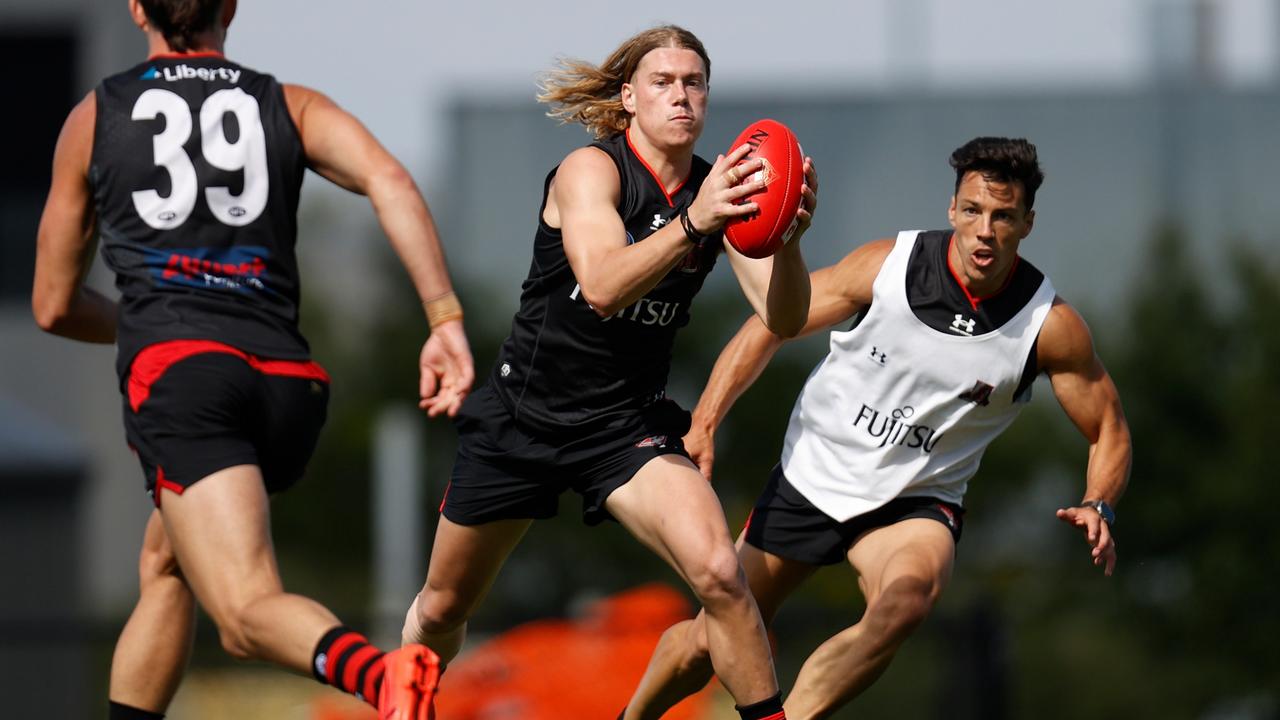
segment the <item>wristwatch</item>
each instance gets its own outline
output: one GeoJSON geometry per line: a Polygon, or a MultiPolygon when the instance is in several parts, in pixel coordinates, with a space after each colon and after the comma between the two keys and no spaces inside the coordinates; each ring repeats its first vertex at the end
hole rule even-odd
{"type": "Polygon", "coordinates": [[[1109,526],[1114,527],[1116,520],[1115,512],[1106,501],[1100,500],[1086,499],[1080,503],[1077,507],[1088,507],[1094,509],[1109,526]]]}

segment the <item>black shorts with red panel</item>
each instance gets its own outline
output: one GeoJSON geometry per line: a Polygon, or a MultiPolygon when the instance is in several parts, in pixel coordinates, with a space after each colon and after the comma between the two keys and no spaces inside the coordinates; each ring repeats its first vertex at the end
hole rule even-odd
{"type": "Polygon", "coordinates": [[[747,543],[773,555],[814,565],[829,565],[843,562],[849,549],[865,532],[912,518],[934,519],[947,527],[957,544],[961,538],[965,510],[961,506],[931,497],[898,497],[871,511],[843,521],[836,520],[817,508],[786,479],[780,465],[776,465],[747,522],[745,530],[747,543]]]}
{"type": "Polygon", "coordinates": [[[559,496],[570,489],[582,497],[582,519],[590,526],[612,518],[604,506],[609,495],[630,480],[647,462],[661,455],[679,455],[688,458],[682,439],[690,427],[690,415],[671,400],[661,399],[646,408],[589,430],[566,430],[562,433],[536,433],[518,424],[507,407],[487,383],[466,399],[456,418],[458,449],[451,480],[440,509],[444,517],[459,525],[476,525],[505,519],[547,519],[557,515],[559,496]]]}
{"type": "Polygon", "coordinates": [[[315,361],[281,360],[258,357],[221,343],[205,340],[176,340],[149,345],[135,356],[124,382],[124,421],[127,440],[138,456],[145,475],[147,491],[159,507],[163,488],[179,494],[196,482],[220,470],[239,465],[256,465],[261,469],[268,493],[288,489],[302,476],[326,418],[330,378],[315,361]]]}

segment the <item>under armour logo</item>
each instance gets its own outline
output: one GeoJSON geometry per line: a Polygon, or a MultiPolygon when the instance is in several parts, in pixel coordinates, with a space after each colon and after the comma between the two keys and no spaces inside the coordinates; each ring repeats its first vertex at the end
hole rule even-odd
{"type": "Polygon", "coordinates": [[[500,373],[503,378],[508,377],[510,374],[512,369],[509,363],[503,362],[500,368],[500,373]]]}
{"type": "Polygon", "coordinates": [[[664,217],[659,213],[655,213],[654,217],[649,229],[656,231],[668,223],[669,219],[664,217]]]}
{"type": "Polygon", "coordinates": [[[995,387],[979,380],[975,382],[974,386],[960,395],[959,398],[981,406],[987,406],[989,403],[989,398],[995,387]]]}
{"type": "Polygon", "coordinates": [[[873,361],[877,361],[880,365],[885,365],[887,360],[887,354],[878,351],[878,347],[873,346],[870,352],[870,356],[873,361]]]}
{"type": "Polygon", "coordinates": [[[949,328],[965,335],[972,335],[977,320],[971,319],[965,319],[962,314],[955,314],[954,320],[949,328]]]}

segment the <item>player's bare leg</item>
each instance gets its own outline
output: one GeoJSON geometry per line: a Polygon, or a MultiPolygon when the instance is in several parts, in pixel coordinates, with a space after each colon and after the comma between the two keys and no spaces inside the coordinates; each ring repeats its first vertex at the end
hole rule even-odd
{"type": "Polygon", "coordinates": [[[650,460],[630,481],[608,496],[606,507],[634,536],[668,562],[693,590],[704,609],[706,635],[712,663],[719,678],[740,707],[767,700],[779,692],[765,629],[755,602],[751,596],[716,495],[691,461],[681,456],[665,455],[650,460]]]}
{"type": "Polygon", "coordinates": [[[153,512],[146,527],[139,562],[140,597],[116,644],[111,667],[109,697],[112,702],[147,711],[162,714],[167,708],[177,690],[188,663],[193,640],[195,599],[179,569],[159,513],[153,512]]]}
{"type": "Polygon", "coordinates": [[[237,658],[266,660],[307,674],[316,642],[326,631],[341,624],[331,612],[310,598],[284,593],[270,536],[268,499],[259,468],[245,464],[217,472],[188,487],[182,495],[164,489],[160,508],[167,534],[187,580],[201,604],[217,624],[224,649],[237,658]]]}
{"type": "Polygon", "coordinates": [[[927,616],[950,578],[954,560],[955,545],[949,530],[938,521],[916,518],[872,530],[861,537],[846,555],[857,574],[868,607],[860,621],[824,642],[806,660],[785,703],[786,713],[791,720],[806,720],[825,717],[864,691],[885,671],[897,650],[927,616]]]}
{"type": "Polygon", "coordinates": [[[160,507],[166,533],[185,577],[196,598],[217,624],[224,649],[236,658],[264,660],[298,672],[312,675],[362,698],[379,709],[380,717],[396,720],[425,717],[439,677],[438,658],[425,647],[417,646],[383,654],[362,636],[349,630],[327,609],[309,598],[283,592],[271,541],[268,500],[259,467],[242,465],[218,471],[187,488],[181,495],[164,489],[160,507]]]}
{"type": "MultiPolygon", "coordinates": [[[[702,689],[714,675],[707,641],[705,615],[701,610],[696,618],[675,624],[664,633],[655,649],[645,673],[629,703],[624,716],[627,720],[655,720],[680,701],[702,689]]],[[[740,561],[764,623],[768,627],[786,598],[818,568],[772,555],[750,545],[740,535],[737,547],[740,561]]]]}
{"type": "Polygon", "coordinates": [[[414,600],[407,614],[402,634],[402,643],[424,643],[439,655],[443,663],[447,663],[457,655],[465,639],[467,621],[487,594],[505,561],[532,524],[532,520],[501,520],[473,526],[460,525],[440,516],[436,532],[427,577],[422,590],[414,600]]]}

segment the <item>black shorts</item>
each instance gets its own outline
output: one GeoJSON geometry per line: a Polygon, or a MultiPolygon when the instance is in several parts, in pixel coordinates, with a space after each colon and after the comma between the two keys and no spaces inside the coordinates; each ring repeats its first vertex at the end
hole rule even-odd
{"type": "Polygon", "coordinates": [[[268,492],[284,491],[301,477],[326,418],[329,384],[325,370],[312,361],[262,359],[220,343],[201,340],[180,340],[154,344],[140,351],[131,364],[124,388],[124,421],[127,440],[137,454],[146,478],[146,488],[156,505],[160,504],[160,488],[182,493],[189,486],[215,472],[233,466],[247,464],[260,466],[268,492]]]}
{"type": "Polygon", "coordinates": [[[858,537],[869,530],[890,525],[911,518],[929,518],[945,524],[958,544],[962,533],[964,508],[930,497],[899,497],[874,510],[842,522],[830,517],[814,506],[786,479],[779,464],[774,469],[747,522],[746,541],[756,548],[781,557],[814,565],[831,565],[844,561],[847,552],[858,537]]]}
{"type": "Polygon", "coordinates": [[[689,428],[689,414],[670,400],[661,400],[649,408],[595,430],[553,435],[536,435],[518,426],[505,406],[487,383],[467,398],[457,416],[458,448],[452,477],[440,510],[449,521],[462,525],[475,525],[505,519],[545,519],[557,515],[559,494],[571,489],[582,497],[584,522],[591,526],[611,517],[604,507],[606,498],[656,456],[676,454],[688,457],[681,440],[689,428]]]}

